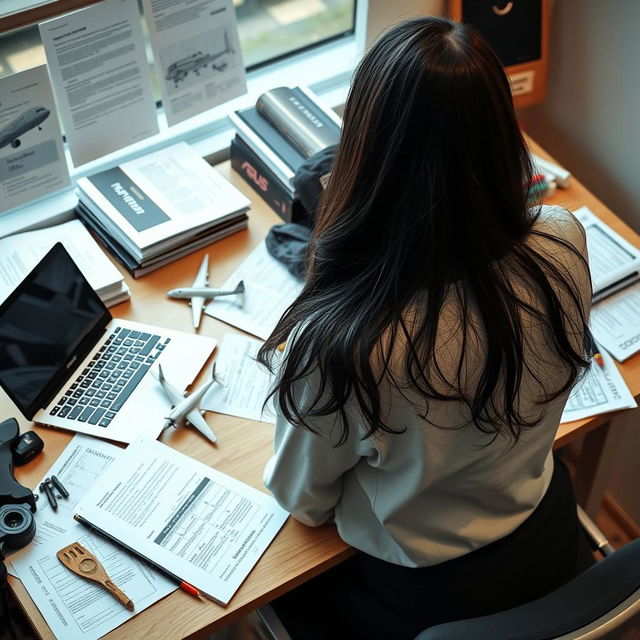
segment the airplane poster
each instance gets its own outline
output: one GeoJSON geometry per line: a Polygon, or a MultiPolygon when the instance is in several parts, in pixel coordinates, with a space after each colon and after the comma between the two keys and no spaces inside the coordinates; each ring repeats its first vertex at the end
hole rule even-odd
{"type": "Polygon", "coordinates": [[[0,79],[0,213],[9,210],[69,186],[70,180],[57,113],[46,65],[42,65],[0,79]]]}
{"type": "Polygon", "coordinates": [[[235,12],[231,0],[210,0],[196,4],[187,0],[161,3],[150,0],[142,0],[155,62],[155,68],[161,92],[167,121],[170,126],[203,112],[246,92],[245,70],[240,48],[235,12]]]}

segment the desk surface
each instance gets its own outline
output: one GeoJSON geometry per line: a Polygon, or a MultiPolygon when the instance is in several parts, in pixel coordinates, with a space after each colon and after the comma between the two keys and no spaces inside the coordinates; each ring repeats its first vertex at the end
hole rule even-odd
{"type": "MultiPolygon", "coordinates": [[[[200,601],[178,590],[108,634],[106,638],[194,638],[203,637],[343,560],[353,552],[339,538],[333,526],[309,528],[290,518],[226,608],[208,601],[200,601]]],[[[171,288],[190,285],[204,254],[210,252],[210,280],[213,286],[222,284],[256,245],[262,240],[271,226],[281,221],[230,168],[229,162],[217,168],[253,201],[248,229],[173,263],[138,280],[126,277],[133,293],[131,301],[111,308],[115,316],[192,332],[191,313],[185,302],[168,299],[165,294],[171,288]]],[[[272,449],[272,425],[209,412],[206,417],[219,438],[216,446],[212,446],[192,429],[184,429],[161,436],[162,441],[199,460],[262,490],[262,472],[272,449]]],[[[573,178],[569,189],[559,191],[548,203],[562,205],[573,210],[585,205],[636,246],[640,246],[640,237],[573,178]]],[[[27,465],[16,470],[17,477],[24,484],[34,487],[74,435],[44,427],[34,427],[45,442],[45,452],[27,465]]],[[[10,578],[11,587],[38,634],[44,638],[55,638],[20,581],[10,578]]],[[[612,418],[610,414],[559,426],[555,446],[561,446],[608,422],[612,418]]],[[[640,396],[640,353],[619,367],[634,396],[640,396]]],[[[226,332],[240,331],[206,315],[202,319],[200,333],[221,339],[226,332]]],[[[33,426],[22,418],[4,394],[0,398],[0,416],[16,415],[22,431],[33,426]]],[[[541,155],[547,155],[533,142],[531,147],[541,155]]]]}

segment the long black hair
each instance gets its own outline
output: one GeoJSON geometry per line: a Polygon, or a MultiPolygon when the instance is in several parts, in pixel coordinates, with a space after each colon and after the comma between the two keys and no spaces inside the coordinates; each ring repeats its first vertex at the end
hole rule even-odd
{"type": "Polygon", "coordinates": [[[588,362],[587,302],[581,299],[575,268],[587,270],[586,261],[569,242],[534,227],[540,209],[527,204],[527,187],[532,177],[532,163],[515,115],[508,80],[497,57],[479,34],[467,26],[443,18],[427,17],[402,22],[383,35],[364,56],[355,73],[345,108],[342,133],[333,170],[319,210],[310,244],[307,276],[302,293],[288,309],[260,351],[258,360],[269,367],[277,346],[292,337],[273,392],[285,417],[293,424],[313,429],[312,417],[334,415],[339,418],[341,441],[346,439],[350,426],[346,402],[357,400],[368,434],[402,431],[402,425],[386,424],[380,393],[382,383],[424,399],[427,421],[429,400],[465,402],[470,421],[484,433],[519,436],[522,430],[540,423],[546,403],[568,391],[588,362]],[[541,326],[550,351],[538,363],[554,363],[564,374],[558,388],[550,388],[528,345],[527,326],[541,326]],[[443,366],[436,343],[443,330],[444,302],[456,308],[458,348],[454,366],[443,366]],[[525,373],[532,375],[538,387],[537,416],[523,410],[517,396],[525,373]],[[301,405],[298,385],[314,372],[315,396],[301,405]],[[479,349],[481,357],[471,390],[466,376],[479,349]],[[571,269],[554,257],[560,250],[576,256],[571,269]]]}

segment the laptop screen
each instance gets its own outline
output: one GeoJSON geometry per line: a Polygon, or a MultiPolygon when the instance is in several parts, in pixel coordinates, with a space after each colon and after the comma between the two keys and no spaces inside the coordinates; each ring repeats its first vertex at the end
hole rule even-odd
{"type": "Polygon", "coordinates": [[[61,243],[57,243],[0,307],[0,384],[25,416],[29,419],[56,394],[75,366],[95,343],[97,332],[105,326],[112,317],[61,243]]]}

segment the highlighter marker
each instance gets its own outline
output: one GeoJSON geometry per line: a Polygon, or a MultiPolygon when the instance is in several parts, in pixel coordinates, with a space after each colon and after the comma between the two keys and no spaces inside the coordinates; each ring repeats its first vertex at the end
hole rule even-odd
{"type": "Polygon", "coordinates": [[[590,331],[588,338],[590,342],[591,351],[593,355],[592,356],[593,359],[599,367],[600,369],[604,369],[605,366],[603,357],[593,336],[590,331]]]}
{"type": "Polygon", "coordinates": [[[604,360],[601,353],[599,352],[595,352],[593,356],[593,358],[597,365],[602,369],[605,367],[604,360]]]}

